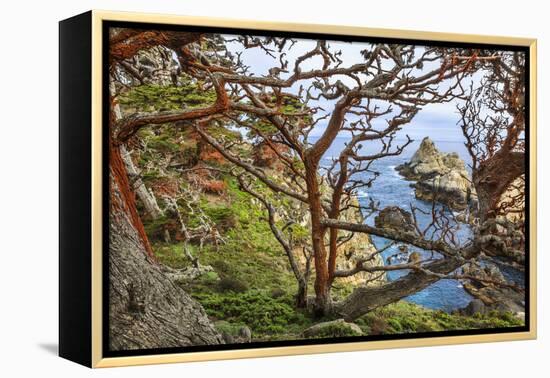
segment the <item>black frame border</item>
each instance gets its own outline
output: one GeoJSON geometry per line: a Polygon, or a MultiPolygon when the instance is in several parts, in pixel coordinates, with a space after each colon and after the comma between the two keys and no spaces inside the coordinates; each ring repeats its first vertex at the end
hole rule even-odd
{"type": "Polygon", "coordinates": [[[109,152],[108,147],[109,137],[109,77],[108,73],[109,29],[113,27],[153,30],[162,30],[230,34],[240,34],[264,36],[282,36],[307,39],[323,39],[335,41],[376,43],[392,41],[420,46],[462,47],[511,51],[520,51],[525,53],[526,74],[525,93],[526,91],[525,170],[526,181],[525,190],[526,235],[530,235],[531,207],[530,188],[531,182],[530,159],[531,115],[531,64],[530,47],[512,45],[458,42],[433,41],[420,39],[394,38],[298,32],[274,31],[259,29],[246,29],[223,27],[214,27],[123,21],[103,20],[102,25],[102,141],[102,170],[103,174],[102,203],[103,216],[102,267],[102,358],[201,352],[232,350],[259,349],[281,347],[351,343],[359,343],[371,341],[420,339],[457,336],[524,333],[531,330],[530,318],[531,306],[530,299],[531,287],[530,237],[526,238],[525,283],[525,325],[521,327],[514,327],[448,331],[387,335],[378,335],[332,338],[258,342],[239,344],[206,345],[170,348],[141,349],[118,351],[109,350],[109,226],[109,152]]]}

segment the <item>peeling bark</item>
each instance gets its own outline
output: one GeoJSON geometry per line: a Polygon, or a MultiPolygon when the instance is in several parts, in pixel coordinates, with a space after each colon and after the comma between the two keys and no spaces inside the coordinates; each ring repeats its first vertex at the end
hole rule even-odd
{"type": "Polygon", "coordinates": [[[130,29],[124,29],[110,36],[110,49],[109,60],[111,65],[125,60],[131,58],[136,55],[139,51],[161,45],[176,50],[183,48],[187,44],[198,41],[201,37],[201,33],[186,33],[166,31],[130,29]]]}
{"type": "Polygon", "coordinates": [[[130,223],[134,228],[141,241],[143,248],[151,259],[154,259],[153,252],[142,222],[137,210],[135,196],[127,176],[126,168],[123,161],[119,147],[111,145],[110,148],[110,170],[112,185],[110,189],[110,197],[112,202],[112,206],[118,206],[124,209],[130,223]],[[116,186],[117,194],[120,198],[118,205],[113,198],[115,194],[114,189],[116,186]]]}

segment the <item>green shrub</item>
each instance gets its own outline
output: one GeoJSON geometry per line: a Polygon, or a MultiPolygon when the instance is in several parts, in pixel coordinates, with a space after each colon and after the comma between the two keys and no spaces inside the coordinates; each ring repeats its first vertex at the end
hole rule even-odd
{"type": "Polygon", "coordinates": [[[221,333],[226,333],[230,335],[235,336],[239,335],[239,332],[242,327],[246,325],[242,324],[236,323],[231,323],[222,320],[214,323],[215,328],[221,333]]]}
{"type": "Polygon", "coordinates": [[[333,323],[322,328],[313,338],[333,338],[344,337],[358,336],[362,335],[344,324],[340,323],[333,323]]]}
{"type": "Polygon", "coordinates": [[[272,298],[279,298],[287,294],[287,293],[284,289],[280,288],[273,288],[270,293],[272,298]]]}
{"type": "Polygon", "coordinates": [[[378,318],[374,318],[370,323],[370,325],[367,332],[370,334],[375,335],[385,334],[388,333],[389,325],[387,321],[383,319],[378,318]]]}
{"type": "Polygon", "coordinates": [[[238,223],[238,219],[233,208],[226,206],[206,206],[204,210],[206,214],[216,225],[221,231],[226,231],[236,227],[238,223]]]}
{"type": "Polygon", "coordinates": [[[224,260],[216,260],[210,264],[217,272],[225,274],[231,273],[232,269],[231,265],[224,260]]]}
{"type": "Polygon", "coordinates": [[[182,86],[164,86],[156,84],[148,84],[135,87],[120,96],[120,104],[134,108],[140,111],[151,111],[155,110],[159,111],[174,110],[185,108],[191,108],[203,106],[211,104],[215,101],[216,96],[214,90],[202,90],[189,78],[181,76],[182,86]]]}
{"type": "Polygon", "coordinates": [[[403,330],[403,328],[401,324],[399,319],[391,318],[388,321],[388,323],[391,328],[393,332],[391,333],[401,333],[403,330]]]}
{"type": "Polygon", "coordinates": [[[215,271],[211,271],[205,273],[199,277],[199,281],[204,284],[208,284],[216,282],[221,281],[219,276],[215,271]]]}
{"type": "Polygon", "coordinates": [[[162,240],[164,236],[164,230],[170,228],[174,225],[175,221],[169,217],[163,215],[156,219],[152,220],[143,219],[143,223],[147,236],[151,239],[155,239],[162,240]]]}
{"type": "Polygon", "coordinates": [[[245,293],[237,293],[231,292],[221,293],[195,293],[194,296],[203,306],[209,316],[215,319],[225,320],[230,323],[247,325],[252,330],[254,334],[267,334],[267,335],[288,333],[291,327],[302,327],[307,321],[306,317],[301,313],[294,309],[291,298],[287,297],[273,298],[266,293],[259,291],[249,291],[245,293]]]}
{"type": "Polygon", "coordinates": [[[431,310],[405,301],[401,301],[377,309],[363,316],[355,321],[365,332],[372,335],[383,334],[415,333],[424,332],[434,332],[452,330],[478,329],[491,328],[499,328],[519,326],[523,325],[523,321],[517,318],[511,313],[501,313],[494,311],[487,314],[477,314],[473,316],[467,316],[456,313],[449,313],[439,310],[431,310]]]}
{"type": "Polygon", "coordinates": [[[175,152],[180,149],[180,145],[174,142],[173,143],[173,138],[168,135],[161,135],[163,136],[154,137],[149,139],[147,145],[148,148],[156,150],[162,152],[175,152]]]}
{"type": "Polygon", "coordinates": [[[231,277],[224,277],[219,281],[218,286],[219,290],[223,292],[229,291],[237,293],[244,292],[248,290],[248,285],[244,282],[238,279],[231,277]]]}

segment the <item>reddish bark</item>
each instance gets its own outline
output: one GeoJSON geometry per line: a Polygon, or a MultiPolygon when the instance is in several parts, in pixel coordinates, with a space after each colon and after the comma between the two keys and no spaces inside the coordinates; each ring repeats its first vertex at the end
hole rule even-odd
{"type": "Polygon", "coordinates": [[[327,254],[324,242],[324,237],[326,229],[321,223],[323,214],[320,189],[318,181],[318,163],[306,160],[305,164],[306,168],[306,181],[308,197],[308,202],[311,219],[311,225],[312,247],[314,255],[315,273],[315,281],[314,285],[316,296],[315,310],[318,315],[325,315],[330,312],[331,307],[330,288],[330,281],[327,260],[327,254]]]}
{"type": "Polygon", "coordinates": [[[114,195],[110,194],[111,202],[110,206],[111,206],[128,214],[132,224],[143,242],[143,245],[149,256],[154,259],[154,255],[148,238],[145,231],[143,224],[137,210],[135,195],[131,187],[123,160],[118,146],[110,145],[110,172],[118,187],[123,201],[119,202],[114,195]]]}
{"type": "Polygon", "coordinates": [[[124,30],[110,38],[110,52],[109,59],[111,64],[131,58],[136,55],[139,51],[161,45],[171,48],[175,50],[180,49],[187,44],[199,40],[201,33],[187,33],[163,31],[147,30],[124,29],[124,30]]]}

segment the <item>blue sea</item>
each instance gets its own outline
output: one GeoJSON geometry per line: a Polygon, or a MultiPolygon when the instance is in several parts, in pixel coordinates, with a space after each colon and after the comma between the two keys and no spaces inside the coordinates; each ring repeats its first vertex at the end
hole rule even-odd
{"type": "MultiPolygon", "coordinates": [[[[402,178],[395,169],[396,166],[409,161],[412,156],[419,146],[422,138],[420,137],[410,144],[401,155],[383,158],[373,163],[371,170],[379,172],[379,176],[370,188],[359,191],[358,194],[360,203],[366,206],[371,200],[379,203],[380,209],[389,206],[398,206],[408,211],[411,205],[425,211],[431,211],[432,204],[415,198],[414,189],[410,187],[411,182],[402,178]]],[[[423,290],[404,299],[429,308],[450,311],[465,307],[473,299],[463,288],[461,283],[456,280],[440,280],[423,290]]],[[[443,135],[438,138],[430,135],[436,146],[441,152],[456,152],[467,164],[470,160],[466,149],[461,140],[450,140],[443,135]]],[[[336,139],[323,158],[322,165],[329,165],[333,157],[337,156],[344,147],[349,138],[342,137],[336,139]]],[[[461,242],[465,243],[470,235],[469,225],[459,224],[458,237],[461,242]]],[[[387,274],[388,280],[394,280],[408,273],[407,271],[392,271],[387,274]]],[[[390,241],[373,235],[373,241],[377,248],[381,248],[390,241]]],[[[431,220],[431,216],[418,213],[418,222],[422,225],[427,225],[431,220]]],[[[383,252],[384,262],[390,256],[398,252],[397,245],[383,252]]],[[[364,145],[361,153],[377,152],[379,147],[375,145],[364,145]]],[[[366,219],[366,223],[374,225],[374,215],[366,219]]],[[[432,254],[422,250],[414,249],[424,256],[428,256],[432,254]]],[[[396,141],[396,144],[403,144],[404,140],[396,141]]]]}

